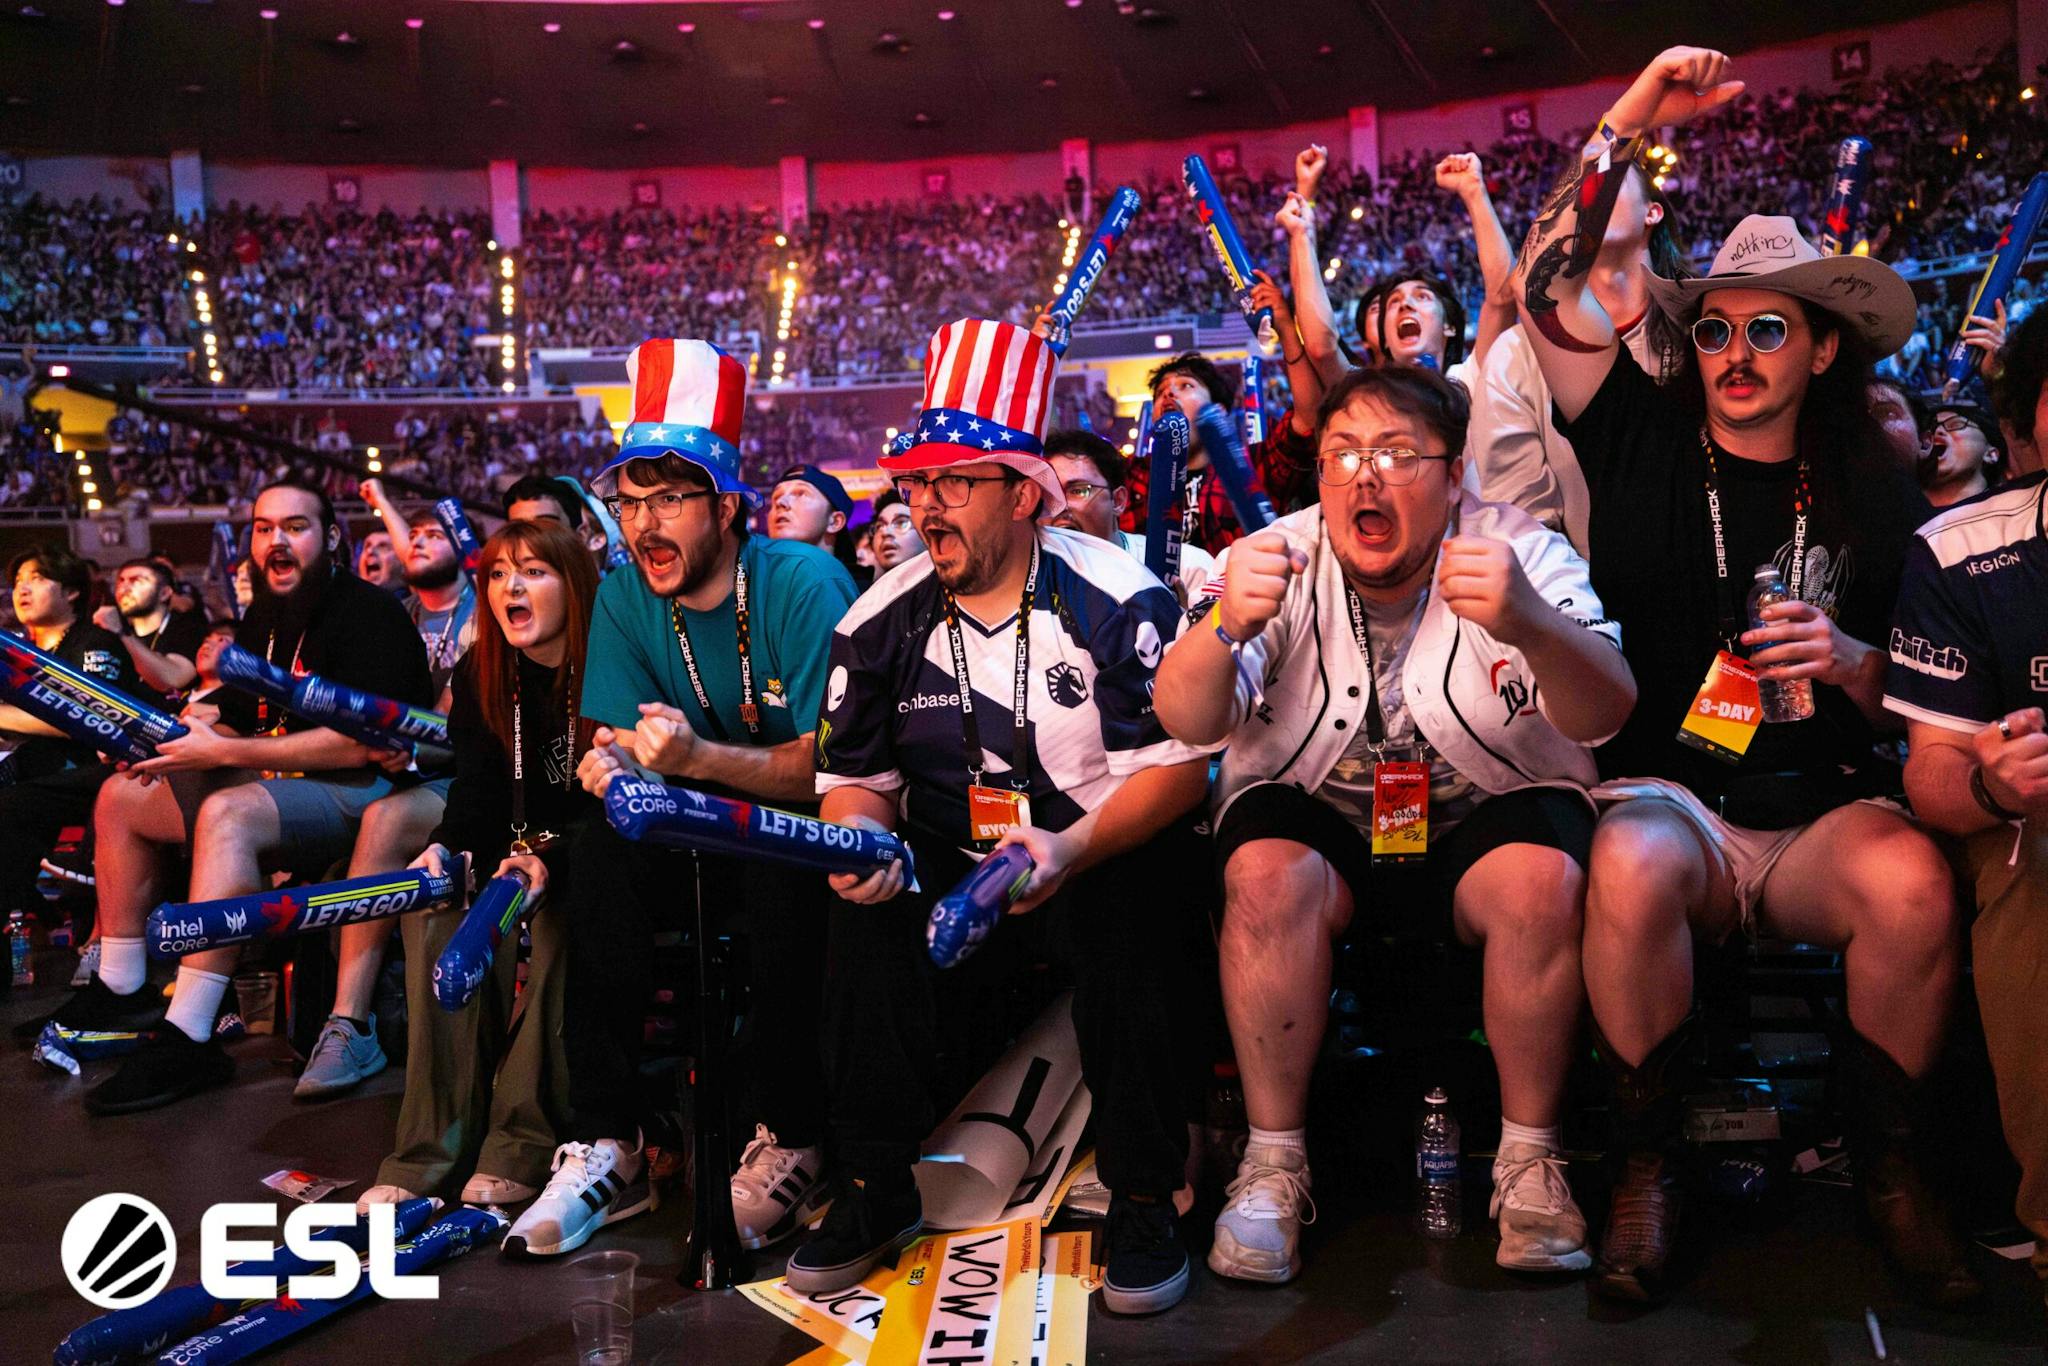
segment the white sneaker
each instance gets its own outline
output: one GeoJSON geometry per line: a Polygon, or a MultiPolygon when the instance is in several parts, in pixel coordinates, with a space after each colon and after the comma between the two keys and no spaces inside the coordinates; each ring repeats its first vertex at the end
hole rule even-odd
{"type": "Polygon", "coordinates": [[[810,1224],[830,1201],[829,1191],[824,1180],[820,1147],[784,1148],[765,1125],[757,1124],[755,1135],[744,1150],[739,1166],[731,1178],[730,1189],[736,1229],[743,1248],[751,1251],[768,1245],[810,1224]]]}
{"type": "Polygon", "coordinates": [[[1526,1144],[1504,1144],[1493,1167],[1494,1188],[1488,1214],[1497,1219],[1501,1241],[1496,1256],[1497,1264],[1506,1269],[1528,1271],[1581,1271],[1591,1266],[1586,1220],[1574,1201],[1566,1176],[1564,1160],[1547,1148],[1526,1144]]]}
{"type": "Polygon", "coordinates": [[[1226,1204],[1216,1221],[1213,1243],[1207,1261],[1211,1270],[1220,1275],[1257,1282],[1284,1283],[1299,1274],[1301,1264],[1298,1247],[1301,1226],[1315,1220],[1306,1155],[1296,1149],[1248,1147],[1234,1179],[1226,1189],[1226,1204]]]}
{"type": "Polygon", "coordinates": [[[460,1200],[466,1204],[480,1206],[508,1206],[533,1199],[538,1193],[537,1188],[506,1178],[492,1176],[480,1172],[472,1175],[461,1191],[460,1200]]]}
{"type": "Polygon", "coordinates": [[[628,1150],[614,1140],[605,1139],[593,1144],[569,1142],[558,1147],[553,1160],[553,1174],[540,1196],[520,1216],[504,1239],[502,1250],[509,1257],[547,1257],[569,1252],[581,1247],[602,1226],[656,1208],[657,1200],[648,1176],[642,1147],[628,1150]]]}
{"type": "Polygon", "coordinates": [[[363,1192],[356,1202],[356,1210],[359,1214],[367,1212],[369,1206],[376,1204],[398,1204],[418,1198],[415,1192],[393,1185],[376,1185],[363,1192]]]}

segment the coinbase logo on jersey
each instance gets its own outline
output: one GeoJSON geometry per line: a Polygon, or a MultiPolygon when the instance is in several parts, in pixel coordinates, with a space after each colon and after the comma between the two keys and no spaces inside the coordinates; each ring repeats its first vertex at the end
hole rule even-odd
{"type": "Polygon", "coordinates": [[[126,1193],[110,1193],[90,1200],[76,1211],[66,1226],[61,1245],[61,1259],[68,1279],[78,1294],[99,1309],[118,1310],[133,1307],[154,1298],[168,1281],[176,1260],[176,1240],[166,1216],[150,1202],[126,1193]]]}

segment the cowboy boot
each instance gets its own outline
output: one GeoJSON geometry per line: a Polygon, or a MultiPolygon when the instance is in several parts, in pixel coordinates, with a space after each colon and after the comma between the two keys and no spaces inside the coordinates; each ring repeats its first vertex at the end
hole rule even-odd
{"type": "Polygon", "coordinates": [[[1695,1017],[1690,1014],[1636,1066],[1625,1064],[1595,1024],[1593,1032],[1598,1054],[1609,1078],[1615,1127],[1614,1151],[1621,1164],[1593,1272],[1593,1289],[1604,1297],[1641,1304],[1659,1303],[1668,1292],[1667,1269],[1674,1249],[1682,1202],[1677,1159],[1682,1102],[1699,1069],[1694,1053],[1695,1017]]]}
{"type": "Polygon", "coordinates": [[[1886,1259],[1918,1299],[1939,1308],[1956,1308],[1982,1295],[1984,1286],[1966,1265],[1964,1248],[1944,1205],[1928,1185],[1917,1157],[1921,1138],[1933,1128],[1925,1083],[1908,1077],[1889,1055],[1853,1030],[1847,1058],[1849,1140],[1866,1210],[1886,1259]]]}

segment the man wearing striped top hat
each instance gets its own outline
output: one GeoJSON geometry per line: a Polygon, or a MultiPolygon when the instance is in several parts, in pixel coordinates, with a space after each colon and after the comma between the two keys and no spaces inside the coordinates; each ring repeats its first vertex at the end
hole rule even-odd
{"type": "Polygon", "coordinates": [[[1152,713],[1153,674],[1179,617],[1174,595],[1118,546],[1049,523],[1064,506],[1063,484],[1041,450],[1057,361],[1042,340],[1009,323],[964,319],[939,330],[928,349],[923,410],[909,449],[882,457],[929,551],[884,573],[837,627],[818,734],[818,783],[826,819],[902,832],[912,846],[920,890],[907,890],[902,866],[869,877],[835,876],[825,1036],[841,1188],[820,1232],[792,1255],[787,1278],[805,1294],[845,1288],[918,1236],[924,1213],[912,1170],[948,1083],[956,1096],[988,1060],[964,1057],[978,1003],[1002,999],[1006,977],[1050,954],[1076,986],[1072,1012],[1111,1204],[1105,1302],[1117,1312],[1152,1312],[1178,1302],[1189,1280],[1172,1198],[1184,1181],[1190,1084],[1206,1040],[1185,1019],[1200,993],[1189,946],[1209,936],[1202,910],[1208,858],[1186,817],[1207,789],[1207,756],[1168,737],[1152,713]],[[941,975],[926,954],[925,927],[933,899],[961,880],[976,859],[1006,844],[1023,844],[1037,868],[1008,916],[968,961],[941,975]]]}
{"type": "MultiPolygon", "coordinates": [[[[608,574],[594,604],[580,697],[582,714],[596,725],[577,777],[596,796],[620,773],[659,777],[730,797],[803,807],[813,800],[812,749],[832,628],[855,597],[851,578],[832,555],[814,545],[749,535],[748,520],[762,496],[740,479],[738,445],[747,378],[740,363],[702,340],[643,341],[627,359],[635,406],[618,454],[591,481],[622,529],[636,572],[608,574]]],[[[554,1177],[506,1236],[508,1254],[542,1257],[572,1251],[604,1224],[653,1207],[635,1103],[645,1004],[652,989],[652,936],[659,926],[682,924],[694,894],[711,907],[746,905],[751,937],[749,1103],[759,1123],[731,1184],[740,1242],[760,1247],[808,1223],[823,1196],[820,1143],[824,1113],[817,1026],[823,970],[822,893],[813,877],[773,865],[684,855],[626,842],[601,821],[576,833],[577,884],[564,892],[571,935],[564,1011],[572,1138],[557,1151],[554,1177]]]]}

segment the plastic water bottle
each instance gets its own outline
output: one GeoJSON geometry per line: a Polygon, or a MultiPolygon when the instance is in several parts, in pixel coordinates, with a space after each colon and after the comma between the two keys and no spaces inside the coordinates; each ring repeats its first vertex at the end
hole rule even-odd
{"type": "Polygon", "coordinates": [[[1427,1092],[1416,1129],[1416,1159],[1418,1222],[1423,1236],[1434,1239],[1450,1239],[1458,1236],[1462,1229],[1461,1129],[1441,1086],[1427,1092]]]}
{"type": "MultiPolygon", "coordinates": [[[[1759,678],[1758,682],[1763,721],[1769,723],[1798,721],[1810,718],[1814,712],[1812,684],[1808,678],[1782,682],[1759,678]]],[[[1747,614],[1752,630],[1767,625],[1761,615],[1762,609],[1770,605],[1790,600],[1791,596],[1775,564],[1767,563],[1756,567],[1753,585],[1747,600],[1747,614]]]]}
{"type": "Polygon", "coordinates": [[[15,986],[32,985],[33,975],[30,954],[32,945],[31,930],[24,913],[19,908],[10,914],[6,930],[9,950],[11,983],[15,986]]]}

